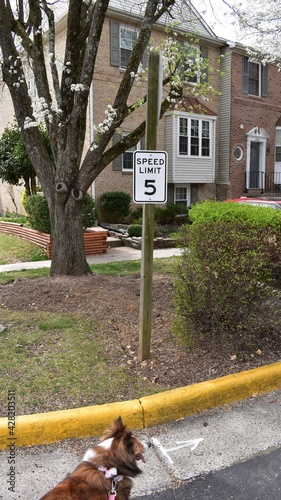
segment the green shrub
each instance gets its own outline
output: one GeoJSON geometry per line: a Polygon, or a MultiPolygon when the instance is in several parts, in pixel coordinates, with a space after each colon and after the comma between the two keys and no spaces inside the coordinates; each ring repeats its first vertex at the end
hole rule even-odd
{"type": "Polygon", "coordinates": [[[142,235],[142,225],[137,224],[133,224],[129,226],[128,227],[128,235],[131,237],[141,237],[142,235]]]}
{"type": "Polygon", "coordinates": [[[93,227],[96,223],[98,218],[98,214],[95,202],[91,195],[88,193],[86,193],[83,200],[82,213],[83,229],[85,230],[90,227],[93,227]]]}
{"type": "Polygon", "coordinates": [[[205,201],[204,202],[195,204],[189,211],[189,217],[192,223],[195,224],[200,222],[213,221],[221,221],[226,222],[237,221],[241,221],[253,226],[263,228],[272,227],[281,231],[281,210],[275,210],[269,207],[259,207],[248,204],[229,202],[205,201]]]}
{"type": "Polygon", "coordinates": [[[46,233],[50,233],[51,229],[49,211],[48,204],[46,198],[42,196],[38,195],[32,195],[27,197],[25,205],[25,208],[28,215],[27,219],[31,227],[36,230],[42,232],[46,233]]]}
{"type": "Polygon", "coordinates": [[[177,225],[189,222],[189,209],[181,205],[177,205],[170,204],[165,207],[161,208],[162,207],[155,207],[155,221],[159,224],[172,224],[177,225]]]}
{"type": "Polygon", "coordinates": [[[21,202],[24,208],[26,208],[26,202],[28,197],[27,196],[26,189],[24,189],[21,196],[21,202]]]}
{"type": "Polygon", "coordinates": [[[107,192],[103,193],[100,199],[100,210],[102,219],[104,222],[117,223],[122,223],[125,217],[127,217],[130,213],[130,209],[131,197],[128,193],[115,191],[117,192],[107,192]]]}
{"type": "MultiPolygon", "coordinates": [[[[38,195],[27,196],[25,207],[28,215],[27,219],[31,227],[41,232],[50,233],[51,229],[50,221],[49,210],[46,198],[42,196],[38,195]]],[[[97,219],[97,215],[95,202],[89,193],[86,193],[83,200],[82,213],[83,229],[94,226],[97,219]]]]}
{"type": "Polygon", "coordinates": [[[176,314],[173,329],[188,345],[199,334],[222,336],[224,332],[237,332],[247,328],[264,300],[272,293],[271,287],[267,286],[271,280],[271,273],[267,256],[268,240],[271,236],[270,228],[262,228],[257,231],[256,227],[252,227],[246,222],[238,220],[225,222],[214,220],[206,221],[183,227],[181,231],[181,244],[184,250],[180,263],[176,272],[174,298],[176,314]]]}
{"type": "Polygon", "coordinates": [[[266,230],[268,235],[267,256],[271,262],[277,262],[281,260],[281,210],[275,210],[269,207],[260,207],[232,202],[205,201],[197,204],[192,207],[189,212],[189,216],[192,223],[196,224],[209,221],[236,222],[240,222],[253,228],[257,231],[266,230]]]}
{"type": "Polygon", "coordinates": [[[131,211],[130,216],[131,221],[134,223],[140,219],[142,219],[143,206],[141,205],[134,209],[136,210],[131,211]]]}

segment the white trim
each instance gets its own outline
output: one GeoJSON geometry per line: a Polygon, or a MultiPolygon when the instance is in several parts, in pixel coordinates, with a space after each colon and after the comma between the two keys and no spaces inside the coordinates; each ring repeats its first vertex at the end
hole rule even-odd
{"type": "Polygon", "coordinates": [[[175,184],[174,187],[174,204],[176,204],[176,189],[178,188],[182,188],[186,189],[186,207],[190,207],[191,197],[191,188],[190,184],[187,184],[181,183],[179,184],[175,184]]]}
{"type": "MultiPolygon", "coordinates": [[[[250,163],[251,143],[259,143],[260,145],[259,171],[260,174],[265,174],[266,156],[266,144],[269,137],[267,133],[264,129],[257,126],[250,130],[247,134],[247,139],[246,162],[246,189],[250,188],[249,180],[250,182],[250,163]]],[[[265,176],[264,175],[260,177],[262,181],[259,187],[260,189],[264,189],[264,180],[265,176]]]]}
{"type": "Polygon", "coordinates": [[[249,59],[248,64],[248,72],[249,70],[248,77],[248,95],[256,97],[261,97],[262,78],[261,69],[261,63],[257,61],[250,61],[249,59]],[[259,73],[258,90],[258,94],[252,94],[249,92],[250,80],[250,64],[257,64],[259,67],[259,73]]]}
{"type": "Polygon", "coordinates": [[[176,158],[196,158],[211,159],[213,156],[212,142],[213,128],[211,124],[212,123],[212,119],[217,117],[212,117],[209,115],[200,115],[188,113],[180,113],[177,117],[178,123],[177,130],[178,128],[176,151],[176,158]],[[189,139],[189,144],[191,139],[191,120],[197,120],[199,123],[199,155],[192,155],[191,153],[187,154],[180,154],[179,151],[180,131],[180,127],[179,123],[181,118],[187,119],[188,123],[188,131],[187,136],[189,139]],[[209,155],[207,156],[202,155],[202,122],[205,121],[209,123],[209,155]]]}

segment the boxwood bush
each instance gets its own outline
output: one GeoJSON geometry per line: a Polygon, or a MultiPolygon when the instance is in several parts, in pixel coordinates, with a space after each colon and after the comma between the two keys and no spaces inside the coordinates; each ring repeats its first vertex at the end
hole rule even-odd
{"type": "Polygon", "coordinates": [[[280,240],[281,214],[272,208],[254,207],[232,203],[206,202],[195,206],[189,211],[193,225],[184,225],[180,232],[180,244],[183,249],[183,254],[176,272],[174,298],[176,311],[174,325],[174,331],[189,345],[197,334],[222,336],[224,332],[232,333],[245,332],[266,299],[272,296],[272,289],[269,285],[272,279],[272,261],[280,257],[280,240]]]}
{"type": "Polygon", "coordinates": [[[104,192],[100,198],[100,211],[101,217],[103,222],[116,223],[122,223],[125,217],[129,216],[130,210],[131,197],[128,193],[115,191],[117,192],[104,192]]]}
{"type": "Polygon", "coordinates": [[[128,226],[128,235],[131,237],[141,237],[142,235],[142,225],[140,224],[132,224],[128,226]]]}

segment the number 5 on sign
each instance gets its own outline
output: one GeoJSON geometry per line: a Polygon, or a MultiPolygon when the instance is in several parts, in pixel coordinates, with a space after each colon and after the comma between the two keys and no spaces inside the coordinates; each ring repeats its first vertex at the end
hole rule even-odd
{"type": "Polygon", "coordinates": [[[163,151],[147,151],[134,151],[134,176],[133,180],[134,192],[134,202],[143,204],[146,203],[166,203],[167,199],[167,153],[163,151]]]}

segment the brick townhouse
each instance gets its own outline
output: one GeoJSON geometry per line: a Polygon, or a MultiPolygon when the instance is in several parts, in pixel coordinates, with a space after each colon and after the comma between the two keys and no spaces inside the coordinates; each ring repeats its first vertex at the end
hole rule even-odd
{"type": "MultiPolygon", "coordinates": [[[[199,200],[240,196],[248,189],[262,190],[265,186],[265,173],[272,174],[281,170],[281,139],[281,125],[278,87],[281,80],[281,75],[274,66],[263,66],[259,63],[249,61],[244,47],[239,45],[231,46],[225,41],[217,37],[194,8],[190,4],[190,10],[186,11],[181,25],[177,27],[178,32],[192,32],[196,35],[198,52],[211,64],[208,74],[204,76],[214,88],[221,91],[221,96],[216,95],[207,101],[192,97],[191,90],[202,77],[199,73],[185,86],[183,99],[179,108],[166,113],[160,122],[158,128],[157,149],[168,151],[168,203],[180,203],[187,206],[199,200]]],[[[94,134],[94,126],[103,121],[107,105],[112,103],[137,35],[142,6],[131,0],[126,2],[111,0],[103,29],[89,103],[88,132],[85,147],[87,149],[94,134]]],[[[123,191],[132,194],[133,151],[145,147],[142,141],[108,165],[95,181],[91,192],[98,201],[104,191],[123,191]]],[[[0,210],[24,211],[20,200],[21,189],[5,185],[0,182],[0,210]]],[[[13,120],[13,111],[7,90],[4,90],[0,99],[0,135],[7,123],[13,120]]],[[[145,117],[147,110],[140,108],[137,113],[132,113],[112,140],[118,141],[122,135],[132,131],[145,117]]],[[[65,39],[66,17],[63,6],[58,10],[57,32],[57,54],[63,54],[65,39]]],[[[158,45],[165,35],[164,29],[167,18],[159,21],[152,36],[152,45],[158,45]]],[[[146,93],[146,82],[134,85],[130,98],[132,103],[146,93]]],[[[37,97],[31,73],[29,79],[31,98],[36,101],[37,97]]],[[[145,55],[143,64],[148,63],[145,55]]]]}
{"type": "Polygon", "coordinates": [[[280,196],[281,174],[281,75],[277,67],[271,64],[263,66],[259,61],[250,60],[244,47],[239,43],[234,46],[223,49],[225,56],[222,60],[221,95],[219,134],[219,170],[217,192],[218,199],[234,198],[243,195],[280,196]]]}

